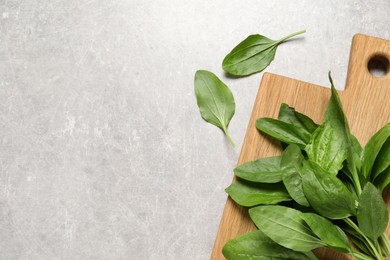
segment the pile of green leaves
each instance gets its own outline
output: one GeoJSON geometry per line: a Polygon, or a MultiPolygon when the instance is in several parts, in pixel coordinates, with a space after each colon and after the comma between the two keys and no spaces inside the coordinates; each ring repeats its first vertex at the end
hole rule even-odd
{"type": "Polygon", "coordinates": [[[281,156],[263,158],[238,166],[234,171],[237,179],[225,190],[237,204],[249,207],[249,216],[259,230],[236,237],[223,247],[223,255],[228,259],[317,259],[312,250],[325,247],[338,252],[350,254],[356,259],[382,259],[390,257],[390,242],[385,232],[388,222],[388,211],[382,196],[383,189],[390,183],[390,122],[371,137],[363,149],[357,139],[351,133],[337,92],[329,75],[331,83],[331,97],[324,116],[323,125],[318,125],[309,118],[285,104],[280,107],[278,119],[261,118],[256,121],[256,129],[279,140],[284,150],[281,156]]]}

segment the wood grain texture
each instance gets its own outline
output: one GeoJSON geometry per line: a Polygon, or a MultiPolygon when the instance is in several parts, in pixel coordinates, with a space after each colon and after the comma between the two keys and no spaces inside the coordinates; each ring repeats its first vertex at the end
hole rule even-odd
{"type": "MultiPolygon", "coordinates": [[[[374,56],[379,55],[390,60],[390,41],[358,34],[353,38],[346,86],[346,90],[339,92],[352,132],[360,141],[363,146],[374,133],[390,121],[390,73],[380,79],[371,75],[367,68],[368,61],[374,56]]],[[[255,126],[256,119],[262,117],[277,117],[279,108],[283,102],[295,107],[297,111],[307,114],[317,123],[321,123],[325,109],[330,97],[330,89],[304,82],[268,73],[264,73],[253,109],[239,159],[238,165],[263,157],[273,156],[282,154],[279,143],[258,132],[255,126]]],[[[222,248],[227,241],[241,234],[254,230],[255,227],[249,218],[246,208],[239,206],[229,197],[225,206],[219,229],[211,256],[212,260],[225,259],[222,254],[222,248]]],[[[315,252],[320,259],[350,259],[345,255],[336,254],[327,250],[322,249],[315,252]]],[[[389,207],[390,197],[389,188],[384,195],[389,207]]]]}

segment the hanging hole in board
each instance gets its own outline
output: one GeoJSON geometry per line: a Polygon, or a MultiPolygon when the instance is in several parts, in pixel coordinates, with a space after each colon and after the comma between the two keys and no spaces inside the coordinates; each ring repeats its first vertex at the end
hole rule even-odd
{"type": "Polygon", "coordinates": [[[386,76],[389,72],[390,68],[390,64],[388,59],[384,56],[380,54],[379,54],[372,56],[369,60],[367,66],[368,70],[373,77],[380,78],[386,76]]]}

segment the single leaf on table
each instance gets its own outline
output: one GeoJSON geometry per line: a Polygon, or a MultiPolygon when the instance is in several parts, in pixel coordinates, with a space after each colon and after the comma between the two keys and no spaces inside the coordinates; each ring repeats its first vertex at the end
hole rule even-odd
{"type": "Polygon", "coordinates": [[[371,176],[371,171],[374,165],[376,159],[381,150],[382,146],[383,146],[390,135],[390,123],[387,123],[384,127],[380,129],[377,133],[372,136],[364,148],[362,156],[362,172],[365,177],[369,180],[373,180],[373,176],[371,176]]]}
{"type": "Polygon", "coordinates": [[[236,203],[242,206],[249,207],[262,204],[275,204],[283,201],[287,201],[292,200],[282,183],[268,184],[250,182],[245,180],[237,179],[227,188],[225,190],[236,203]]]}
{"type": "Polygon", "coordinates": [[[275,54],[278,45],[290,38],[303,33],[306,32],[303,30],[290,35],[283,38],[277,41],[273,40],[261,35],[251,35],[244,40],[235,47],[224,59],[222,63],[222,68],[227,72],[232,75],[239,76],[246,76],[263,70],[273,61],[275,54]]]}
{"type": "Polygon", "coordinates": [[[284,103],[282,103],[280,107],[278,118],[279,120],[293,125],[299,127],[303,128],[309,132],[309,133],[313,133],[317,128],[318,126],[312,119],[305,115],[296,111],[293,107],[291,107],[284,103]]]}
{"type": "Polygon", "coordinates": [[[327,219],[316,214],[312,213],[302,213],[301,216],[306,223],[315,235],[319,237],[322,242],[326,243],[327,246],[338,252],[346,253],[350,251],[350,247],[348,239],[346,235],[339,227],[335,225],[327,219]]]}
{"type": "Polygon", "coordinates": [[[352,194],[342,182],[342,181],[335,176],[328,173],[317,164],[310,161],[304,161],[303,166],[301,169],[302,183],[305,196],[312,207],[320,214],[325,217],[332,219],[342,219],[355,214],[356,213],[354,196],[352,194]]]}
{"type": "Polygon", "coordinates": [[[310,205],[305,196],[303,191],[302,184],[302,179],[296,167],[301,167],[301,164],[304,158],[299,147],[296,145],[289,145],[284,151],[282,155],[281,166],[283,173],[283,183],[285,186],[292,199],[302,206],[309,207],[310,205]]]}
{"type": "Polygon", "coordinates": [[[234,147],[234,143],[231,138],[228,132],[227,128],[231,119],[235,112],[235,103],[234,98],[230,90],[217,76],[210,72],[205,70],[198,70],[195,75],[195,81],[194,83],[197,102],[202,118],[206,121],[222,129],[225,134],[234,147]]]}
{"type": "Polygon", "coordinates": [[[224,245],[222,252],[227,260],[246,260],[250,259],[267,260],[271,259],[274,260],[312,260],[317,259],[312,252],[297,252],[290,249],[284,247],[276,243],[268,237],[261,231],[257,230],[237,237],[231,240],[224,245]]]}
{"type": "Polygon", "coordinates": [[[362,232],[369,238],[375,241],[385,232],[388,222],[388,214],[387,207],[378,189],[372,184],[369,181],[364,187],[361,194],[359,199],[359,203],[357,211],[357,215],[358,225],[362,232]]]}
{"type": "Polygon", "coordinates": [[[301,212],[292,208],[276,205],[270,206],[260,206],[249,209],[249,213],[252,220],[259,229],[266,235],[278,244],[295,251],[306,252],[320,247],[324,247],[325,243],[318,239],[306,225],[304,221],[301,217],[301,212]]]}
{"type": "Polygon", "coordinates": [[[311,135],[308,131],[302,128],[286,123],[282,121],[270,118],[261,118],[256,120],[256,125],[257,129],[277,139],[282,142],[289,144],[294,144],[298,145],[302,149],[306,146],[310,139],[311,135]]]}
{"type": "Polygon", "coordinates": [[[234,172],[236,176],[246,180],[254,182],[269,183],[274,183],[282,181],[282,173],[280,165],[281,159],[280,155],[274,157],[262,158],[257,160],[242,164],[234,169],[234,172]]]}

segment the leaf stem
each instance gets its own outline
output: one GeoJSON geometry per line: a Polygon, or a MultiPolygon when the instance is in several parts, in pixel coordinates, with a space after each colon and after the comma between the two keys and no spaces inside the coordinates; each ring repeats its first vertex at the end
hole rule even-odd
{"type": "Polygon", "coordinates": [[[382,248],[385,253],[386,256],[389,257],[390,257],[390,243],[389,239],[386,234],[387,233],[383,233],[380,238],[380,240],[382,245],[381,249],[382,248]]]}
{"type": "Polygon", "coordinates": [[[348,218],[343,219],[343,221],[347,224],[362,236],[367,242],[373,252],[375,256],[378,260],[382,260],[383,258],[381,252],[378,252],[377,248],[376,247],[369,238],[367,238],[357,225],[350,219],[348,218]]]}
{"type": "Polygon", "coordinates": [[[357,174],[356,170],[354,174],[353,172],[352,175],[353,181],[358,195],[359,197],[362,192],[362,190],[359,178],[357,175],[357,174]]]}
{"type": "Polygon", "coordinates": [[[288,39],[298,35],[302,34],[306,32],[306,30],[303,30],[296,32],[287,36],[282,38],[275,43],[278,44],[287,40],[288,39]]]}
{"type": "Polygon", "coordinates": [[[352,250],[352,254],[356,259],[365,260],[373,260],[373,258],[364,254],[359,252],[360,251],[352,250]]]}
{"type": "Polygon", "coordinates": [[[374,244],[376,246],[377,250],[381,256],[385,255],[383,254],[382,249],[378,241],[378,239],[377,239],[374,244]]]}
{"type": "Polygon", "coordinates": [[[226,128],[224,127],[223,126],[223,130],[225,134],[229,141],[232,145],[234,148],[236,146],[229,134],[226,128]]]}

